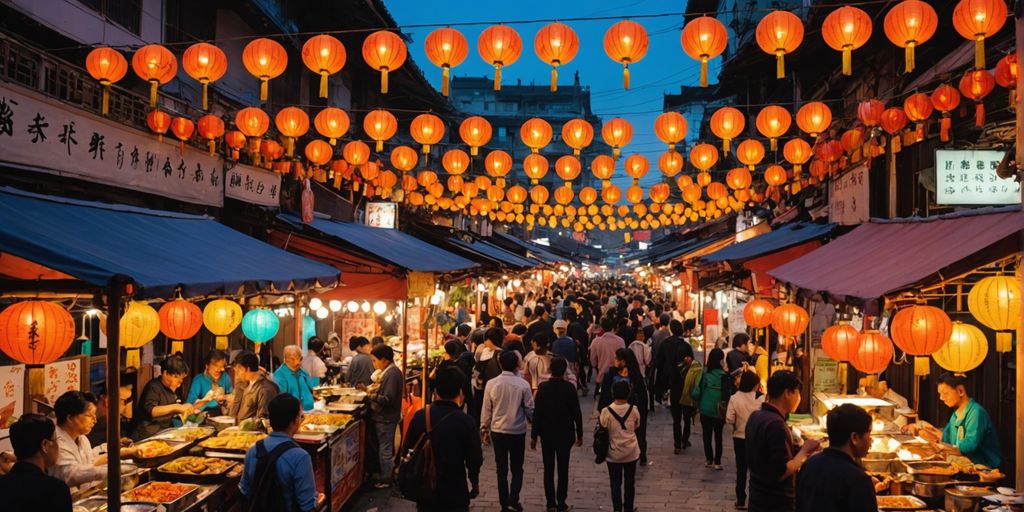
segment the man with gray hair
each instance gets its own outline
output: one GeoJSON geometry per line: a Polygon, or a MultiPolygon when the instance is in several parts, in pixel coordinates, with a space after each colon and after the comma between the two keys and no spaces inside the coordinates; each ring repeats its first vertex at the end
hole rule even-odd
{"type": "Polygon", "coordinates": [[[301,348],[296,345],[285,345],[283,353],[284,364],[273,373],[273,381],[278,385],[280,392],[292,395],[301,402],[303,410],[312,410],[314,405],[311,380],[310,376],[301,368],[303,356],[301,348]]]}

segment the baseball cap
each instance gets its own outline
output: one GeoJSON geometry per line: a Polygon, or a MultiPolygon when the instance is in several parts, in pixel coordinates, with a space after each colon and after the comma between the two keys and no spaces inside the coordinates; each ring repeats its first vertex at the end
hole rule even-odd
{"type": "Polygon", "coordinates": [[[553,325],[554,330],[555,329],[567,329],[568,326],[568,322],[564,320],[556,320],[553,325]]]}

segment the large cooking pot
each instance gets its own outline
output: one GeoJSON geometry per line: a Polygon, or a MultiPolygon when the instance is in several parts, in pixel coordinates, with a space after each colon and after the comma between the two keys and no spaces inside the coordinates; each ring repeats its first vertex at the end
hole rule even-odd
{"type": "Polygon", "coordinates": [[[915,480],[913,483],[913,494],[920,497],[927,498],[943,498],[945,495],[945,489],[949,484],[945,482],[934,483],[932,482],[923,482],[915,480]]]}
{"type": "Polygon", "coordinates": [[[990,489],[979,487],[958,486],[949,487],[945,491],[945,510],[948,512],[980,512],[982,509],[982,498],[993,493],[990,489]]]}

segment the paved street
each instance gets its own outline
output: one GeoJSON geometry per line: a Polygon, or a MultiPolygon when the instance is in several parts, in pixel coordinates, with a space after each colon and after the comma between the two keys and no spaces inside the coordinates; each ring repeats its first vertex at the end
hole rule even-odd
{"type": "MultiPolygon", "coordinates": [[[[734,465],[729,426],[725,429],[723,465],[725,470],[721,471],[705,468],[699,422],[695,425],[691,440],[693,446],[678,456],[672,453],[671,417],[666,409],[660,407],[651,417],[648,432],[651,465],[638,469],[636,507],[641,512],[656,510],[684,510],[698,512],[724,511],[733,510],[734,492],[734,465]]],[[[574,450],[570,467],[571,482],[568,502],[577,511],[611,511],[609,481],[606,466],[594,464],[591,443],[592,428],[588,426],[585,430],[584,447],[574,450]]],[[[527,447],[524,483],[521,500],[527,512],[543,511],[545,504],[540,450],[532,451],[527,447]]],[[[376,491],[368,490],[355,497],[348,510],[353,512],[390,511],[415,511],[414,504],[392,495],[392,491],[376,491]]],[[[493,456],[489,446],[484,449],[485,460],[481,473],[481,493],[471,506],[472,511],[499,512],[493,456]]],[[[581,403],[586,419],[594,405],[592,398],[585,398],[581,403]]],[[[590,426],[595,420],[586,420],[590,426]]]]}

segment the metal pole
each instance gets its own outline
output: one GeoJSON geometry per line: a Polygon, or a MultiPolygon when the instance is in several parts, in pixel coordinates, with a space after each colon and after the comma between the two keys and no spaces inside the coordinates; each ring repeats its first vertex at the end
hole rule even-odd
{"type": "MultiPolygon", "coordinates": [[[[1024,54],[1024,6],[1018,1],[1015,16],[1015,46],[1018,69],[1016,80],[1016,124],[1015,135],[1016,141],[1015,162],[1016,170],[1015,174],[1019,180],[1021,176],[1021,166],[1024,161],[1024,75],[1019,71],[1021,59],[1024,54]]],[[[1016,442],[1015,456],[1016,489],[1024,489],[1024,351],[1020,345],[1024,338],[1024,322],[1021,322],[1017,330],[1016,357],[1016,413],[1015,432],[1016,442]]],[[[1024,186],[1021,186],[1022,202],[1024,202],[1024,186]]]]}
{"type": "Polygon", "coordinates": [[[295,293],[294,298],[294,324],[295,344],[301,348],[302,346],[302,333],[304,321],[304,316],[301,311],[302,307],[302,301],[300,293],[295,293]]]}
{"type": "Polygon", "coordinates": [[[120,447],[120,349],[119,330],[121,315],[122,296],[126,282],[123,277],[116,276],[110,281],[107,293],[108,316],[106,368],[107,408],[107,456],[108,485],[107,510],[121,510],[120,447]]]}

